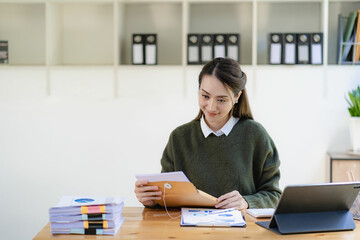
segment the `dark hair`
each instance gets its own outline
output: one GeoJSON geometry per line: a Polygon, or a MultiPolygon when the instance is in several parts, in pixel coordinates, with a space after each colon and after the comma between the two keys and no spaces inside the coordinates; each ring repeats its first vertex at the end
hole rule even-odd
{"type": "MultiPolygon", "coordinates": [[[[247,80],[246,74],[242,71],[239,64],[235,60],[228,58],[216,58],[211,61],[207,63],[203,66],[202,70],[199,75],[199,89],[201,84],[203,76],[206,75],[213,75],[219,80],[227,87],[231,89],[236,98],[238,94],[242,90],[242,93],[237,103],[235,103],[231,112],[232,116],[243,119],[253,119],[245,87],[247,80]]],[[[199,120],[202,116],[202,112],[200,108],[199,114],[194,120],[199,120]]]]}

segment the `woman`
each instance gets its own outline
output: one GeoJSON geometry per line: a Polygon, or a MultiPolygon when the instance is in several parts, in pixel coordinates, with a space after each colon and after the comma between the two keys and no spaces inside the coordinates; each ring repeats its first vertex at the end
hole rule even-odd
{"type": "MultiPolygon", "coordinates": [[[[198,115],[194,120],[175,129],[171,134],[161,160],[162,172],[183,171],[196,188],[217,197],[218,202],[214,207],[219,208],[229,208],[233,207],[239,210],[250,208],[260,208],[275,207],[281,195],[281,191],[278,186],[280,175],[279,167],[280,163],[277,150],[272,140],[264,128],[258,123],[253,120],[245,88],[247,79],[245,73],[241,71],[239,64],[232,59],[216,58],[204,66],[199,76],[199,102],[200,110],[198,115]]],[[[146,186],[147,181],[136,181],[135,186],[135,192],[138,200],[146,206],[156,206],[155,200],[161,200],[161,193],[156,186],[146,186]]]]}

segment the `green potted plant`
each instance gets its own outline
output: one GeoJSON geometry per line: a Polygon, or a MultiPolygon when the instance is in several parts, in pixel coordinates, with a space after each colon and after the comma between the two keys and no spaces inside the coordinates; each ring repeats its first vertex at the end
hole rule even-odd
{"type": "Polygon", "coordinates": [[[348,92],[348,100],[346,97],[346,101],[347,101],[349,105],[348,110],[351,116],[350,123],[350,132],[352,147],[352,151],[355,153],[359,153],[360,155],[360,86],[357,87],[357,88],[353,90],[348,92]]]}

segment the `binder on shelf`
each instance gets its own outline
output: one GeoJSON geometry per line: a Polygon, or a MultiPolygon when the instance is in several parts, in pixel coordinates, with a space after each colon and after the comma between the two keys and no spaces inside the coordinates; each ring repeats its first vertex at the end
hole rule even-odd
{"type": "Polygon", "coordinates": [[[338,31],[337,42],[338,40],[337,49],[337,64],[341,64],[342,53],[342,49],[343,45],[342,46],[343,36],[343,21],[342,16],[340,13],[338,16],[338,31]]]}
{"type": "Polygon", "coordinates": [[[283,43],[284,48],[283,55],[283,63],[286,64],[296,64],[296,34],[290,33],[284,33],[283,36],[284,40],[283,38],[284,45],[283,43]]]}
{"type": "Polygon", "coordinates": [[[321,33],[311,33],[310,36],[310,48],[311,64],[315,64],[319,65],[323,64],[323,34],[321,33]]]}
{"type": "Polygon", "coordinates": [[[351,26],[352,19],[350,18],[354,15],[350,13],[350,17],[344,17],[340,14],[339,13],[338,22],[338,45],[337,52],[338,64],[359,64],[360,62],[356,60],[356,47],[358,46],[356,43],[356,37],[357,31],[356,27],[351,29],[351,31],[347,30],[349,25],[351,26]],[[344,20],[347,19],[346,25],[344,29],[344,20]],[[345,41],[345,37],[346,39],[348,41],[345,41]]]}
{"type": "Polygon", "coordinates": [[[231,33],[226,35],[226,56],[238,62],[240,61],[239,54],[240,39],[240,35],[235,33],[231,33]]]}
{"type": "Polygon", "coordinates": [[[212,35],[213,34],[202,34],[201,37],[200,41],[201,51],[201,58],[200,63],[203,64],[204,64],[212,60],[213,58],[213,49],[214,39],[212,35]]]}
{"type": "Polygon", "coordinates": [[[200,35],[198,34],[188,34],[188,64],[200,64],[200,35]]]}
{"type": "Polygon", "coordinates": [[[281,64],[282,62],[282,54],[283,42],[283,38],[281,33],[270,33],[270,55],[269,53],[270,58],[269,60],[270,64],[281,64]]]}
{"type": "Polygon", "coordinates": [[[0,41],[0,64],[8,64],[9,62],[8,41],[0,41]]]}
{"type": "Polygon", "coordinates": [[[225,38],[226,37],[225,34],[214,34],[214,58],[216,58],[220,57],[224,58],[226,57],[226,53],[225,38]]]}
{"type": "MultiPolygon", "coordinates": [[[[355,21],[356,19],[357,13],[356,11],[352,11],[351,13],[350,11],[349,17],[344,30],[343,41],[344,42],[349,42],[350,39],[353,34],[354,30],[355,21]]],[[[342,50],[342,51],[344,57],[345,48],[344,46],[342,50]]]]}
{"type": "Polygon", "coordinates": [[[144,55],[144,51],[145,37],[143,34],[133,34],[132,37],[132,64],[136,65],[140,65],[144,64],[144,59],[145,59],[144,55]]]}
{"type": "Polygon", "coordinates": [[[353,60],[353,49],[355,33],[353,33],[350,38],[349,41],[345,42],[343,42],[343,51],[341,61],[343,63],[351,63],[353,60]]]}
{"type": "Polygon", "coordinates": [[[148,65],[156,65],[157,63],[157,35],[155,34],[147,34],[145,40],[145,64],[148,65]]]}
{"type": "Polygon", "coordinates": [[[356,32],[355,36],[356,36],[355,40],[356,42],[355,53],[355,57],[354,61],[357,62],[359,62],[360,58],[360,10],[357,10],[357,19],[356,28],[356,32]]]}
{"type": "Polygon", "coordinates": [[[310,62],[310,38],[309,34],[305,33],[301,33],[297,34],[297,64],[309,64],[310,62]]]}
{"type": "Polygon", "coordinates": [[[350,209],[359,192],[360,186],[360,182],[349,182],[347,183],[329,183],[287,186],[284,191],[270,221],[255,222],[259,225],[267,229],[280,234],[308,233],[315,232],[338,231],[351,230],[355,229],[355,224],[350,209]]]}

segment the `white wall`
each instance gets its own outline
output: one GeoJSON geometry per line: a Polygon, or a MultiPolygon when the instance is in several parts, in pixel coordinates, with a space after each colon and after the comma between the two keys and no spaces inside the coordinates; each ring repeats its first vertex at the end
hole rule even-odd
{"type": "MultiPolygon", "coordinates": [[[[161,155],[170,133],[176,126],[189,121],[197,114],[197,77],[200,67],[123,67],[118,70],[119,83],[114,85],[114,72],[112,68],[56,68],[50,72],[51,97],[46,95],[46,70],[42,67],[2,67],[0,71],[0,186],[2,213],[0,220],[0,230],[3,239],[30,239],[48,222],[48,208],[57,203],[62,195],[121,195],[126,197],[126,206],[140,206],[133,192],[134,174],[159,172],[161,155]],[[120,96],[113,99],[114,91],[120,96]]],[[[360,68],[332,66],[327,67],[279,66],[263,66],[255,69],[248,67],[244,68],[249,80],[248,87],[252,109],[256,120],[263,124],[275,141],[281,157],[281,187],[290,184],[325,182],[329,180],[326,151],[342,151],[350,148],[347,107],[344,96],[347,91],[360,84],[360,68]]]]}

